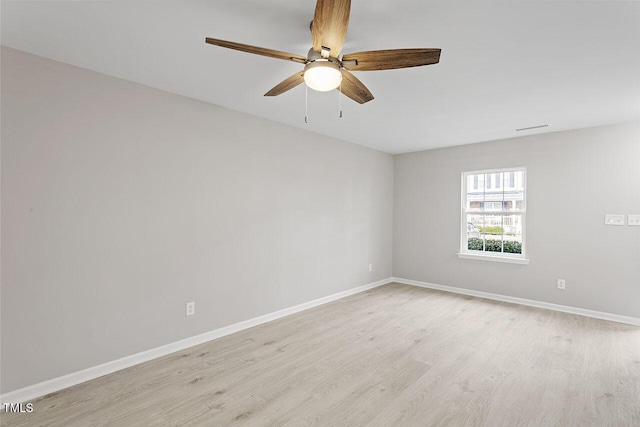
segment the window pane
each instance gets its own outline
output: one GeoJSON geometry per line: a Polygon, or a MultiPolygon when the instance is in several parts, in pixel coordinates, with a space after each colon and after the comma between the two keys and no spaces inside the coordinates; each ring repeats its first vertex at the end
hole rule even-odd
{"type": "Polygon", "coordinates": [[[484,215],[484,223],[481,229],[482,233],[486,235],[488,239],[494,238],[495,235],[500,235],[503,233],[502,222],[502,215],[484,215]]]}
{"type": "Polygon", "coordinates": [[[522,254],[522,234],[510,235],[505,234],[503,237],[504,241],[504,252],[507,253],[522,254]]]}
{"type": "Polygon", "coordinates": [[[480,229],[483,225],[483,221],[484,215],[480,214],[468,214],[467,217],[467,223],[466,227],[467,231],[467,248],[470,250],[483,250],[483,240],[480,229]]]}
{"type": "Polygon", "coordinates": [[[506,209],[513,210],[525,210],[524,201],[524,172],[509,172],[509,186],[504,191],[504,201],[509,202],[506,209]]]}
{"type": "Polygon", "coordinates": [[[502,252],[502,235],[504,230],[503,227],[503,215],[485,215],[484,220],[485,226],[484,224],[483,232],[485,243],[485,251],[494,252],[502,252]]]}
{"type": "Polygon", "coordinates": [[[491,252],[502,252],[502,236],[500,235],[488,235],[487,233],[485,240],[485,250],[491,252]]]}
{"type": "Polygon", "coordinates": [[[515,178],[515,187],[521,190],[524,190],[524,172],[520,171],[516,172],[514,172],[515,178]]]}
{"type": "Polygon", "coordinates": [[[516,214],[514,215],[505,215],[503,221],[504,235],[511,236],[522,235],[523,228],[522,225],[522,215],[516,214]]]}
{"type": "Polygon", "coordinates": [[[484,199],[484,174],[478,174],[474,175],[467,175],[467,182],[466,207],[467,210],[481,210],[484,199]]]}

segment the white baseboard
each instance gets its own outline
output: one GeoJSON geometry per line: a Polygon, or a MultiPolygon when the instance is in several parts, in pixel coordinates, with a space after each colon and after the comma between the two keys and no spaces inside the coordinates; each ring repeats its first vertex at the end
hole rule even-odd
{"type": "Polygon", "coordinates": [[[39,383],[3,394],[0,399],[4,403],[19,403],[26,402],[45,395],[75,385],[154,359],[237,332],[305,310],[393,282],[391,278],[382,280],[314,300],[224,327],[202,334],[128,356],[109,362],[39,383]]]}
{"type": "Polygon", "coordinates": [[[631,317],[568,306],[567,306],[515,297],[508,296],[442,285],[394,277],[392,282],[439,290],[488,299],[547,309],[601,319],[622,323],[640,326],[640,318],[631,317]]]}
{"type": "Polygon", "coordinates": [[[75,385],[160,357],[271,321],[361,292],[393,282],[495,300],[574,314],[640,326],[640,319],[631,317],[579,308],[502,295],[447,286],[407,279],[393,277],[385,279],[301,304],[251,319],[227,326],[205,333],[99,365],[3,394],[0,398],[1,402],[14,403],[26,402],[53,392],[75,385]]]}

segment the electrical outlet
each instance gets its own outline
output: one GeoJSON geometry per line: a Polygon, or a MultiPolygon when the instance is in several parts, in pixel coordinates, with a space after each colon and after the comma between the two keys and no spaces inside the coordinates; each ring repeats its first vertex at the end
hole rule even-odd
{"type": "Polygon", "coordinates": [[[373,265],[371,264],[369,264],[369,271],[371,272],[373,268],[373,265]]]}
{"type": "Polygon", "coordinates": [[[195,314],[195,302],[190,302],[186,303],[186,316],[190,316],[195,314]]]}
{"type": "Polygon", "coordinates": [[[628,222],[627,222],[629,226],[640,226],[640,215],[633,215],[629,214],[628,217],[628,222]]]}
{"type": "Polygon", "coordinates": [[[563,290],[566,288],[566,283],[564,279],[557,279],[557,288],[563,290]]]}
{"type": "Polygon", "coordinates": [[[625,215],[613,214],[606,214],[605,217],[605,225],[610,225],[623,226],[624,224],[624,219],[625,215]]]}

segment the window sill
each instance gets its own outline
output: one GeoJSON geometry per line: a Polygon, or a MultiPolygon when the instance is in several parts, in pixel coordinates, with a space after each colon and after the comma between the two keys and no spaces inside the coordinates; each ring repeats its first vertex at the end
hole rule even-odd
{"type": "Polygon", "coordinates": [[[485,255],[466,253],[457,253],[459,258],[476,260],[497,262],[527,265],[529,264],[529,259],[523,258],[508,257],[491,255],[485,255]]]}

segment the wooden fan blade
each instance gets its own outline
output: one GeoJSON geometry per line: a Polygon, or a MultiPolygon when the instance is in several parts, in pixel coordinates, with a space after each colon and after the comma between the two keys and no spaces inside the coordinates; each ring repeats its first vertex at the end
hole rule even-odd
{"type": "Polygon", "coordinates": [[[343,79],[342,77],[341,87],[342,93],[360,104],[363,104],[374,99],[374,97],[371,93],[361,81],[357,79],[354,75],[347,71],[343,69],[342,72],[343,79]]]}
{"type": "Polygon", "coordinates": [[[343,47],[347,32],[350,14],[351,0],[318,0],[316,6],[312,27],[312,35],[313,49],[320,53],[323,47],[329,48],[331,57],[338,57],[343,47]]]}
{"type": "Polygon", "coordinates": [[[276,96],[281,94],[295,87],[304,82],[304,71],[301,71],[289,77],[277,85],[267,92],[264,96],[276,96]]]}
{"type": "Polygon", "coordinates": [[[206,38],[206,43],[218,46],[250,53],[275,58],[285,60],[289,60],[300,63],[306,63],[306,58],[300,55],[280,51],[243,44],[234,42],[211,38],[206,38]]]}
{"type": "Polygon", "coordinates": [[[439,62],[441,49],[401,49],[369,51],[345,54],[342,59],[345,68],[354,71],[387,70],[390,69],[397,69],[435,64],[439,62]]]}

